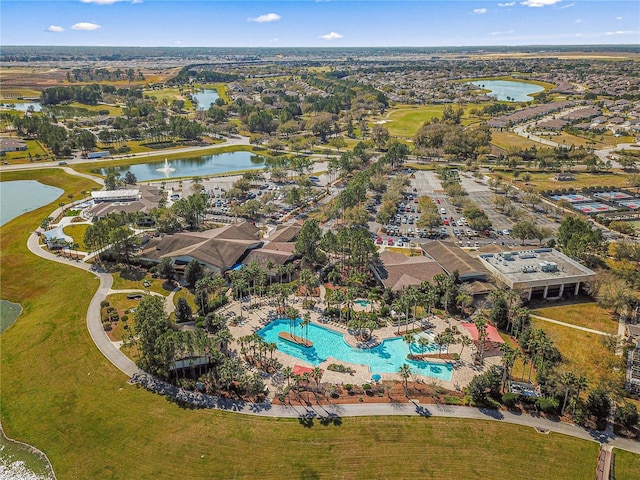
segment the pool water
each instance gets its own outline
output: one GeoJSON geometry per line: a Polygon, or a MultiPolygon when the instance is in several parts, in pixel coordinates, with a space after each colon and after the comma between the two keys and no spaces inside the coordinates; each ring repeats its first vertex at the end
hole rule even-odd
{"type": "Polygon", "coordinates": [[[370,305],[371,303],[367,300],[362,299],[358,299],[353,302],[363,307],[366,307],[370,305]]]}
{"type": "MultiPolygon", "coordinates": [[[[344,340],[344,335],[315,324],[309,324],[309,338],[313,343],[313,347],[308,348],[283,340],[278,337],[279,332],[289,332],[289,319],[279,319],[272,322],[257,332],[266,341],[276,343],[279,350],[287,354],[316,366],[323,362],[329,357],[342,361],[358,365],[368,365],[372,373],[396,373],[402,364],[409,364],[413,373],[443,380],[450,381],[452,376],[452,365],[448,363],[440,363],[409,360],[405,357],[409,354],[409,347],[401,337],[384,340],[379,346],[369,349],[360,349],[349,346],[344,340]]],[[[303,328],[297,320],[295,334],[299,336],[303,336],[303,328]]],[[[411,352],[415,354],[422,353],[417,345],[412,345],[411,352]]],[[[424,353],[433,352],[437,349],[432,343],[424,353]]]]}

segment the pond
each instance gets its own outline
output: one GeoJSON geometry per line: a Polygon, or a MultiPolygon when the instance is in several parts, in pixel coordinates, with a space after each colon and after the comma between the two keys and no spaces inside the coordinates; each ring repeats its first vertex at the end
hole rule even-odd
{"type": "Polygon", "coordinates": [[[25,213],[36,209],[54,201],[64,193],[62,189],[43,184],[33,180],[14,181],[0,182],[0,226],[25,213]]]}
{"type": "Polygon", "coordinates": [[[215,102],[219,97],[217,90],[213,89],[205,89],[192,94],[192,98],[194,98],[197,100],[198,104],[197,110],[208,110],[211,104],[215,102]]]}
{"type": "Polygon", "coordinates": [[[112,173],[118,173],[122,175],[129,171],[136,175],[137,181],[157,180],[167,178],[188,177],[199,176],[203,177],[211,175],[222,174],[244,170],[261,169],[265,167],[264,158],[247,151],[238,151],[218,154],[204,155],[193,158],[170,160],[166,165],[164,160],[150,163],[103,168],[95,172],[105,175],[112,173]]]}
{"type": "Polygon", "coordinates": [[[477,80],[479,81],[468,82],[491,92],[488,94],[495,97],[501,101],[506,101],[527,102],[533,100],[532,94],[543,91],[544,87],[535,84],[515,81],[495,80],[477,80]]]}
{"type": "Polygon", "coordinates": [[[7,480],[48,480],[54,478],[51,471],[49,463],[40,455],[34,452],[26,445],[8,440],[4,435],[0,433],[0,479],[7,480]]]}
{"type": "Polygon", "coordinates": [[[42,109],[40,102],[17,102],[15,103],[9,103],[5,104],[6,107],[14,109],[18,111],[25,112],[30,108],[28,107],[33,107],[33,111],[38,112],[42,109]]]}
{"type": "Polygon", "coordinates": [[[15,322],[21,313],[22,309],[21,305],[4,300],[0,300],[0,333],[4,332],[7,328],[15,322]]]}

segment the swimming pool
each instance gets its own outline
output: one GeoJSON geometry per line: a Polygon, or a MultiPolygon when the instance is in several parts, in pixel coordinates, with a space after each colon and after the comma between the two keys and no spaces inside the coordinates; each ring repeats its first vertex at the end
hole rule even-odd
{"type": "MultiPolygon", "coordinates": [[[[427,376],[443,380],[450,381],[452,376],[452,365],[448,363],[439,363],[408,360],[409,347],[400,337],[384,340],[379,346],[369,349],[360,349],[349,346],[344,340],[343,335],[313,323],[309,325],[309,338],[313,343],[313,347],[307,348],[278,338],[279,332],[289,332],[289,319],[277,319],[261,329],[257,333],[268,342],[276,343],[279,350],[287,354],[316,366],[323,362],[329,357],[342,361],[358,365],[368,365],[372,373],[396,373],[402,364],[407,363],[415,374],[427,376]]],[[[421,353],[417,345],[412,345],[412,353],[417,354],[421,353]]],[[[302,329],[297,320],[296,324],[297,328],[296,335],[302,335],[302,329]]],[[[435,345],[430,345],[427,350],[432,352],[436,350],[435,345]]]]}
{"type": "Polygon", "coordinates": [[[371,303],[370,301],[363,299],[358,299],[353,302],[363,307],[366,307],[370,305],[371,303]]]}

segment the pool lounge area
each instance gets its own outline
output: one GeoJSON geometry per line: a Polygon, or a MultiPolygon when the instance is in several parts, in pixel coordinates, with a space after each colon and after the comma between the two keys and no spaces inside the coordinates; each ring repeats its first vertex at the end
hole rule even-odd
{"type": "MultiPolygon", "coordinates": [[[[319,365],[329,358],[356,365],[364,365],[368,366],[372,374],[396,373],[402,364],[408,364],[415,374],[451,382],[453,367],[452,363],[425,361],[414,361],[406,358],[410,351],[406,342],[400,337],[383,340],[378,346],[368,349],[361,349],[352,347],[346,343],[343,334],[313,323],[309,324],[309,338],[313,343],[313,347],[307,348],[281,339],[278,334],[282,332],[289,332],[290,324],[289,319],[276,319],[256,332],[267,341],[275,343],[279,351],[315,366],[319,365]]],[[[431,343],[424,353],[433,353],[437,351],[437,347],[431,343]]],[[[297,320],[294,333],[301,337],[303,332],[297,320]]],[[[418,354],[422,353],[414,343],[411,347],[411,353],[418,354]]]]}

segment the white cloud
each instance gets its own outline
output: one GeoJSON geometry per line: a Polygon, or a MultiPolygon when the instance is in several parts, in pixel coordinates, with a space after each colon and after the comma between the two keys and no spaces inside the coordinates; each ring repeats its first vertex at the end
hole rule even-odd
{"type": "Polygon", "coordinates": [[[490,33],[490,35],[494,36],[501,35],[510,35],[514,33],[515,33],[515,31],[511,29],[510,30],[504,31],[495,31],[490,33]]]}
{"type": "Polygon", "coordinates": [[[101,26],[97,24],[88,22],[80,22],[73,25],[72,25],[71,29],[74,30],[87,31],[91,31],[96,30],[101,28],[101,26]]]}
{"type": "Polygon", "coordinates": [[[620,16],[618,16],[617,18],[616,16],[616,20],[621,20],[624,18],[620,16]]]}
{"type": "Polygon", "coordinates": [[[65,29],[63,27],[55,25],[52,25],[47,28],[47,31],[56,33],[63,32],[65,29]]]}
{"type": "Polygon", "coordinates": [[[326,34],[319,37],[320,38],[326,40],[330,40],[339,39],[343,38],[343,35],[340,34],[335,32],[331,32],[328,34],[326,34]]]}
{"type": "Polygon", "coordinates": [[[559,9],[565,9],[574,7],[576,5],[574,1],[573,3],[567,4],[566,5],[557,7],[559,9]]]}
{"type": "Polygon", "coordinates": [[[281,16],[275,13],[269,13],[253,18],[248,18],[247,20],[252,22],[263,23],[271,22],[280,20],[281,16]]]}
{"type": "Polygon", "coordinates": [[[607,32],[604,34],[608,36],[617,35],[629,35],[638,33],[638,31],[628,30],[624,31],[618,30],[620,31],[613,31],[607,32]]]}
{"type": "Polygon", "coordinates": [[[530,7],[542,7],[554,5],[557,3],[561,2],[563,0],[527,0],[520,2],[522,5],[530,7]]]}
{"type": "Polygon", "coordinates": [[[487,13],[487,9],[485,8],[477,8],[479,9],[474,9],[473,12],[474,14],[478,14],[479,15],[487,13]]]}
{"type": "Polygon", "coordinates": [[[277,37],[270,39],[270,43],[271,42],[275,43],[279,41],[279,38],[277,37]]]}
{"type": "Polygon", "coordinates": [[[582,19],[577,19],[576,18],[575,23],[582,23],[582,19]]]}
{"type": "Polygon", "coordinates": [[[514,6],[516,2],[514,1],[512,2],[502,3],[498,3],[498,6],[501,7],[505,8],[506,7],[510,7],[514,6]]]}

